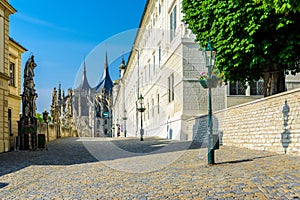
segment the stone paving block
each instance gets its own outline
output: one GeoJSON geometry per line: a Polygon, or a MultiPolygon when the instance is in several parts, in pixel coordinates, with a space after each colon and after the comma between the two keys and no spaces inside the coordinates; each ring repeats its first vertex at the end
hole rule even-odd
{"type": "Polygon", "coordinates": [[[188,143],[175,142],[153,138],[145,138],[145,142],[141,143],[138,139],[131,138],[123,139],[96,139],[87,141],[77,138],[67,138],[48,143],[49,151],[25,151],[0,154],[0,199],[116,199],[224,199],[299,199],[300,195],[300,157],[273,153],[266,151],[259,151],[227,146],[221,146],[220,150],[216,150],[216,165],[207,165],[207,149],[190,148],[188,143]],[[95,152],[109,153],[111,155],[94,155],[95,152]],[[166,147],[157,149],[157,145],[166,147]]]}

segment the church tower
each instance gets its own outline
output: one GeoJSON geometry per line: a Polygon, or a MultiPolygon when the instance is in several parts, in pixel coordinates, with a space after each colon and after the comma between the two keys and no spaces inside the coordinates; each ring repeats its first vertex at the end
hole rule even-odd
{"type": "Polygon", "coordinates": [[[84,68],[81,83],[75,90],[75,109],[76,109],[78,113],[76,114],[79,116],[89,116],[88,101],[87,97],[89,96],[92,89],[89,83],[88,82],[86,71],[86,64],[84,60],[84,68]]]}
{"type": "Polygon", "coordinates": [[[84,60],[84,67],[81,82],[79,86],[74,90],[73,109],[74,122],[80,136],[83,137],[92,137],[93,135],[91,128],[94,126],[91,122],[90,115],[90,111],[91,111],[90,107],[93,107],[93,98],[92,89],[88,81],[87,76],[86,64],[84,60]]]}
{"type": "Polygon", "coordinates": [[[79,86],[74,90],[73,103],[73,119],[78,132],[81,137],[107,137],[111,136],[112,114],[112,93],[113,83],[110,76],[109,70],[107,51],[105,55],[104,69],[103,74],[98,83],[95,87],[91,87],[88,81],[87,75],[86,64],[84,60],[84,67],[81,82],[79,86]]]}
{"type": "Polygon", "coordinates": [[[110,136],[111,136],[112,114],[112,93],[113,83],[110,76],[109,71],[108,58],[107,53],[106,51],[104,67],[104,71],[102,77],[97,85],[94,89],[96,95],[95,96],[95,136],[101,137],[110,136]]]}

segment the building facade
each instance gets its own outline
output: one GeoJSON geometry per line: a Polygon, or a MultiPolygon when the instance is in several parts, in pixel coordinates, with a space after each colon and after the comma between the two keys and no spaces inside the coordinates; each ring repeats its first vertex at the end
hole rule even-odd
{"type": "MultiPolygon", "coordinates": [[[[206,72],[207,68],[204,66],[204,62],[200,46],[195,41],[195,37],[182,21],[183,15],[181,12],[181,0],[148,0],[145,7],[131,52],[128,61],[127,66],[120,65],[120,79],[116,83],[113,94],[114,96],[113,111],[115,130],[115,135],[127,133],[127,136],[137,137],[140,133],[142,114],[144,132],[144,136],[160,136],[158,137],[180,140],[191,140],[197,137],[190,128],[189,120],[197,116],[207,114],[207,90],[200,86],[198,78],[201,72],[206,72]],[[141,94],[144,99],[144,107],[147,109],[141,114],[137,111],[138,103],[138,99],[141,94]]],[[[262,98],[264,94],[263,81],[260,80],[245,86],[238,82],[230,83],[219,88],[213,89],[212,100],[212,107],[213,111],[219,110],[262,98]]],[[[299,86],[299,77],[295,76],[287,76],[287,89],[295,88],[299,86]]]]}
{"type": "Polygon", "coordinates": [[[18,135],[18,125],[17,121],[21,120],[20,119],[20,114],[21,98],[20,93],[21,95],[21,75],[22,61],[21,57],[24,52],[27,51],[25,48],[11,38],[10,37],[9,44],[9,74],[10,78],[9,82],[8,105],[8,131],[10,143],[10,147],[13,148],[15,145],[15,140],[18,135]]]}
{"type": "MultiPolygon", "coordinates": [[[[187,130],[187,120],[196,116],[202,113],[207,113],[207,90],[201,87],[198,80],[201,71],[208,71],[204,64],[203,57],[198,45],[194,42],[195,37],[182,21],[181,4],[181,0],[148,0],[140,24],[128,61],[126,68],[120,79],[116,90],[113,109],[114,123],[126,128],[121,128],[121,132],[126,130],[128,136],[139,136],[139,132],[141,127],[141,113],[137,113],[137,100],[141,94],[144,98],[144,105],[146,109],[142,114],[144,133],[145,136],[160,136],[158,137],[180,140],[189,140],[193,139],[192,132],[187,130]]],[[[214,110],[225,109],[225,92],[224,88],[218,88],[213,90],[213,96],[214,110]]]]}
{"type": "Polygon", "coordinates": [[[0,153],[2,152],[9,151],[10,147],[10,137],[8,127],[8,100],[10,75],[9,72],[9,16],[17,11],[11,6],[7,0],[0,0],[0,38],[1,36],[0,45],[0,153]]]}

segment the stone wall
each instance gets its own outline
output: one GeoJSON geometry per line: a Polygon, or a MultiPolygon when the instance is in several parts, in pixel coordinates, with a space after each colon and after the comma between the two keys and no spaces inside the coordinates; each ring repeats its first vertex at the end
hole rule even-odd
{"type": "Polygon", "coordinates": [[[58,124],[54,124],[38,123],[38,134],[45,134],[45,137],[47,142],[52,141],[59,138],[72,137],[78,137],[77,131],[73,129],[69,128],[60,127],[58,124]],[[47,131],[47,127],[48,125],[48,129],[47,131]]]}
{"type": "MultiPolygon", "coordinates": [[[[297,89],[290,91],[237,106],[232,107],[221,111],[215,112],[213,116],[214,134],[219,134],[221,141],[224,145],[242,147],[260,150],[270,151],[278,153],[284,153],[300,155],[300,89],[297,89]]],[[[199,141],[206,142],[207,130],[207,115],[204,115],[190,121],[193,127],[193,139],[199,141]]]]}

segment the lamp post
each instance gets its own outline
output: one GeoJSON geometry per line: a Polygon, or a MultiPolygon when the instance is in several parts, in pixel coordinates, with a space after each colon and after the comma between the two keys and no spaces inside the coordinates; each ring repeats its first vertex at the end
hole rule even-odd
{"type": "Polygon", "coordinates": [[[144,103],[143,101],[144,99],[141,93],[140,96],[138,99],[138,107],[137,109],[140,113],[141,111],[141,122],[140,137],[140,141],[143,141],[144,130],[143,129],[143,112],[147,109],[144,107],[144,103]]]}
{"type": "Polygon", "coordinates": [[[116,128],[117,126],[117,137],[121,136],[120,135],[120,128],[119,119],[117,119],[116,128]]]}
{"type": "Polygon", "coordinates": [[[111,127],[112,131],[112,137],[115,137],[115,124],[112,124],[112,129],[111,127]]]}
{"type": "Polygon", "coordinates": [[[124,118],[123,116],[124,124],[124,137],[126,137],[127,132],[126,128],[126,124],[127,116],[126,117],[127,112],[125,108],[124,113],[124,118]]]}
{"type": "MultiPolygon", "coordinates": [[[[215,164],[215,156],[214,154],[215,144],[213,133],[212,111],[212,106],[211,87],[208,87],[208,164],[215,164]]],[[[207,47],[203,53],[205,64],[208,70],[208,79],[211,79],[212,77],[212,70],[214,66],[215,62],[216,51],[212,47],[210,39],[209,39],[207,47]]]]}
{"type": "Polygon", "coordinates": [[[47,130],[47,142],[49,142],[49,138],[48,123],[48,114],[49,114],[46,109],[45,109],[43,113],[42,112],[43,117],[43,121],[46,123],[47,127],[46,132],[47,130]]]}

